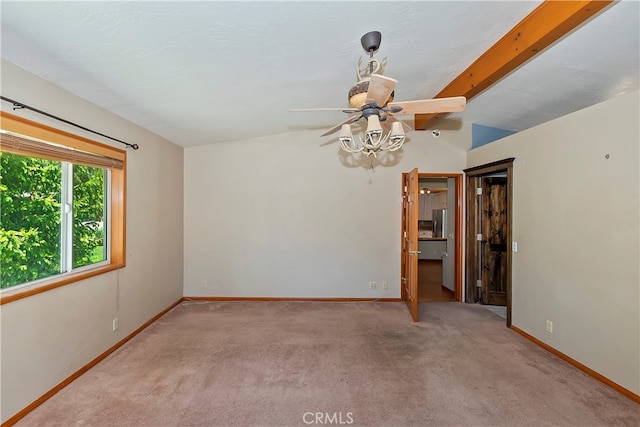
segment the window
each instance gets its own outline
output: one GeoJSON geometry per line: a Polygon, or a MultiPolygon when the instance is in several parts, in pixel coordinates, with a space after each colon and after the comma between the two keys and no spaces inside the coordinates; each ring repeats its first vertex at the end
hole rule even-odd
{"type": "Polygon", "coordinates": [[[2,112],[0,139],[0,273],[1,302],[5,303],[124,266],[124,200],[126,155],[124,151],[2,112]]]}

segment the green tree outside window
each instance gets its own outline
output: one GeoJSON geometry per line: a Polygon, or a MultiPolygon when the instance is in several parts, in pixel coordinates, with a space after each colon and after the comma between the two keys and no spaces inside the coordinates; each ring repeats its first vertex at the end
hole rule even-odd
{"type": "Polygon", "coordinates": [[[64,262],[64,250],[72,250],[72,268],[89,265],[106,259],[105,236],[106,217],[105,213],[106,171],[101,168],[68,164],[73,168],[73,217],[72,248],[63,248],[63,219],[65,208],[62,203],[63,162],[48,160],[0,152],[0,288],[7,288],[58,274],[69,269],[64,262]]]}

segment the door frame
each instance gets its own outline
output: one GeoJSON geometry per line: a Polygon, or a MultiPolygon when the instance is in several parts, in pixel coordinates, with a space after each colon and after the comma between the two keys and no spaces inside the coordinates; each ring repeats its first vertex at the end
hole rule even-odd
{"type": "MultiPolygon", "coordinates": [[[[419,172],[418,178],[455,178],[455,198],[456,202],[455,213],[455,228],[454,243],[455,247],[454,256],[454,264],[455,268],[454,275],[454,298],[459,302],[463,302],[463,286],[462,252],[463,248],[462,242],[463,228],[463,211],[464,207],[463,202],[464,195],[463,190],[463,179],[464,175],[460,173],[423,173],[419,172]]],[[[404,222],[406,219],[404,216],[404,198],[403,201],[403,212],[401,216],[402,220],[401,235],[401,251],[404,246],[404,222]]],[[[405,261],[404,256],[401,252],[401,274],[400,281],[402,285],[405,275],[405,261]]],[[[404,186],[409,173],[402,173],[402,193],[404,196],[404,186]]],[[[407,297],[403,286],[401,286],[401,298],[404,302],[407,297]]]]}
{"type": "Polygon", "coordinates": [[[506,326],[511,327],[512,312],[511,308],[512,288],[512,216],[513,194],[513,163],[516,158],[509,158],[473,167],[464,170],[466,177],[466,252],[465,270],[466,274],[465,287],[465,302],[470,303],[475,303],[479,301],[476,283],[479,269],[477,236],[479,228],[479,220],[478,209],[479,205],[477,192],[478,182],[480,177],[506,171],[507,179],[507,213],[506,217],[507,225],[507,255],[506,259],[507,279],[507,299],[506,326]]]}

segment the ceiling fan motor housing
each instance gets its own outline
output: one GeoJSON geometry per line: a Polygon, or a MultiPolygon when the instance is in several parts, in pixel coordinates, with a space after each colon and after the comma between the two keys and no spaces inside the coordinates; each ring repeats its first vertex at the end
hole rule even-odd
{"type": "Polygon", "coordinates": [[[366,103],[367,92],[369,84],[368,80],[364,81],[360,81],[349,90],[348,99],[351,106],[355,108],[359,108],[366,103]]]}
{"type": "MultiPolygon", "coordinates": [[[[348,99],[351,106],[358,109],[362,107],[366,103],[367,93],[369,85],[369,79],[365,79],[360,81],[349,90],[348,99]]],[[[385,105],[393,100],[394,96],[394,91],[392,91],[385,105]]]]}

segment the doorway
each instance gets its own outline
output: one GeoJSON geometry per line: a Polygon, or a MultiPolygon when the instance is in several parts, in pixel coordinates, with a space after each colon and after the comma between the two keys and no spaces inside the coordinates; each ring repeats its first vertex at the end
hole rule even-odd
{"type": "Polygon", "coordinates": [[[455,289],[454,282],[455,270],[453,250],[454,246],[455,224],[455,178],[442,176],[432,176],[425,174],[419,174],[419,191],[418,240],[420,253],[418,257],[418,302],[455,301],[455,289]]]}
{"type": "Polygon", "coordinates": [[[443,285],[443,260],[419,259],[418,262],[418,303],[456,301],[455,297],[453,292],[443,285]]]}
{"type": "Polygon", "coordinates": [[[511,308],[512,208],[512,168],[514,157],[500,161],[466,169],[466,244],[466,303],[480,303],[498,314],[500,307],[506,307],[506,326],[511,326],[511,308]]]}
{"type": "Polygon", "coordinates": [[[402,173],[402,194],[403,198],[402,211],[401,252],[401,297],[407,304],[414,320],[418,321],[417,303],[440,300],[462,301],[462,222],[463,174],[419,173],[415,169],[410,173],[402,173]],[[434,226],[438,221],[447,223],[443,226],[439,223],[440,228],[434,226]],[[433,196],[425,197],[432,192],[433,196]]]}

